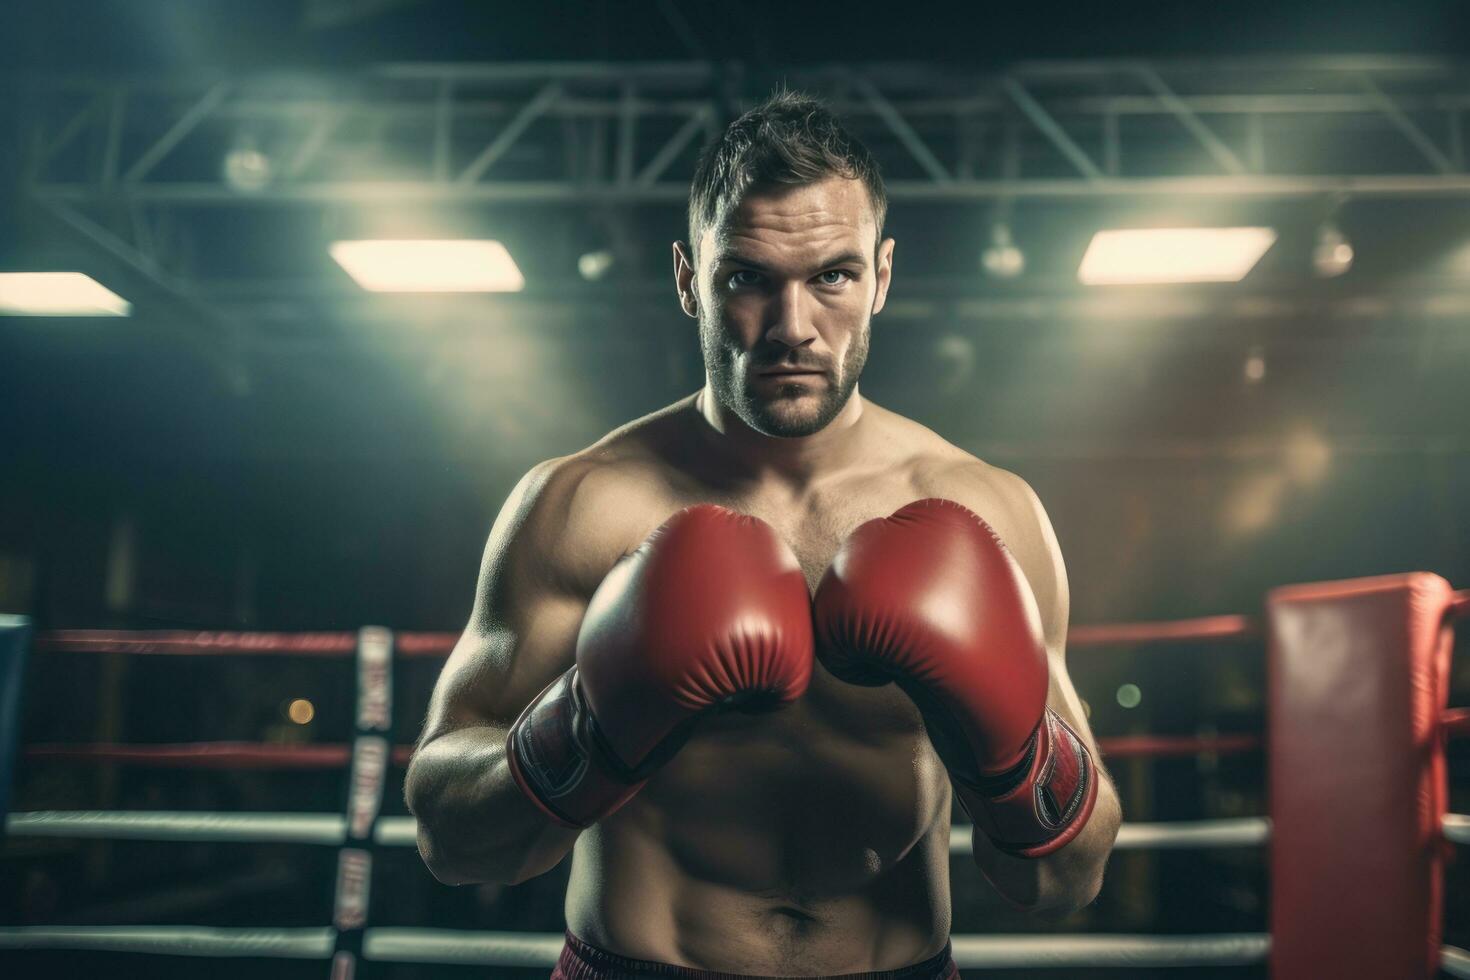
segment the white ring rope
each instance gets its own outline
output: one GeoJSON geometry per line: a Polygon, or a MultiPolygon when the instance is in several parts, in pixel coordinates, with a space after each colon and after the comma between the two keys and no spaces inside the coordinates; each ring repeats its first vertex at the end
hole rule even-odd
{"type": "MultiPolygon", "coordinates": [[[[345,841],[345,818],[335,814],[248,813],[168,811],[34,811],[9,814],[6,833],[18,837],[64,837],[84,839],[126,839],[183,842],[206,841],[342,845],[345,841]]],[[[1267,817],[1220,820],[1122,824],[1115,845],[1115,850],[1201,849],[1265,846],[1272,832],[1267,817]]],[[[416,846],[417,825],[413,817],[387,817],[377,820],[373,837],[379,844],[392,847],[416,846]]],[[[1441,827],[1446,841],[1470,845],[1470,814],[1445,814],[1441,827]]],[[[957,824],[950,829],[950,853],[963,856],[972,853],[971,826],[957,824]]]]}
{"type": "Polygon", "coordinates": [[[1118,849],[1171,849],[1247,847],[1264,846],[1271,838],[1271,823],[1267,817],[1172,822],[1168,823],[1125,823],[1121,825],[1114,847],[1118,849]]]}
{"type": "Polygon", "coordinates": [[[1141,935],[1062,935],[1027,936],[953,936],[952,941],[956,964],[965,968],[979,968],[1190,967],[1244,965],[1264,962],[1270,950],[1270,937],[1263,934],[1233,934],[1157,937],[1141,935]]]}
{"type": "Polygon", "coordinates": [[[270,842],[340,845],[345,841],[345,817],[334,814],[241,813],[166,811],[34,811],[13,813],[7,818],[7,831],[11,836],[192,841],[270,842]]]}
{"type": "Polygon", "coordinates": [[[435,929],[370,927],[365,931],[363,953],[365,959],[392,962],[467,965],[493,965],[537,968],[554,966],[564,943],[564,936],[552,933],[475,932],[435,929]]]}
{"type": "MultiPolygon", "coordinates": [[[[270,842],[339,845],[345,841],[345,819],[337,814],[240,813],[168,811],[34,811],[11,813],[6,824],[10,836],[191,841],[270,842]]],[[[1232,820],[1182,821],[1171,823],[1124,823],[1114,846],[1119,849],[1219,848],[1258,846],[1269,840],[1270,828],[1267,818],[1244,818],[1232,820]]],[[[374,837],[381,845],[406,847],[416,845],[416,823],[412,817],[386,817],[377,821],[374,837]]],[[[950,828],[950,846],[953,854],[971,854],[971,826],[960,825],[950,828]]]]}
{"type": "MultiPolygon", "coordinates": [[[[1160,849],[1200,849],[1262,846],[1270,840],[1270,822],[1267,817],[1160,823],[1124,823],[1120,828],[1114,847],[1118,850],[1160,849]]],[[[971,827],[967,825],[951,826],[950,845],[952,854],[972,854],[971,827]]]]}
{"type": "MultiPolygon", "coordinates": [[[[1169,967],[1243,965],[1263,962],[1269,951],[1270,937],[1260,934],[1173,936],[1059,934],[1042,936],[953,936],[952,941],[957,965],[967,968],[1036,967],[1169,967]]],[[[331,956],[333,936],[331,929],[243,929],[161,926],[30,926],[0,928],[0,949],[70,949],[194,956],[240,956],[326,959],[331,956]]],[[[367,928],[364,937],[364,958],[375,961],[525,967],[553,967],[564,941],[562,935],[546,933],[473,932],[396,927],[367,928]]]]}
{"type": "Polygon", "coordinates": [[[23,926],[0,928],[0,949],[64,949],[194,956],[324,959],[332,955],[335,936],[332,928],[226,928],[182,926],[23,926]]]}
{"type": "MultiPolygon", "coordinates": [[[[993,936],[957,935],[951,938],[957,965],[966,968],[1194,967],[1263,963],[1270,951],[1270,937],[1261,933],[1177,936],[1057,934],[1040,936],[993,936]]],[[[0,949],[63,949],[193,956],[323,959],[332,956],[334,933],[330,928],[280,929],[171,926],[0,926],[0,949]]],[[[366,929],[363,956],[376,961],[519,967],[552,967],[562,947],[563,936],[552,933],[476,932],[396,927],[366,929]]],[[[1448,945],[1441,947],[1441,969],[1451,977],[1470,978],[1470,952],[1448,945]]]]}
{"type": "Polygon", "coordinates": [[[1442,971],[1452,977],[1461,978],[1470,978],[1470,951],[1447,945],[1442,947],[1440,966],[1442,971]]]}

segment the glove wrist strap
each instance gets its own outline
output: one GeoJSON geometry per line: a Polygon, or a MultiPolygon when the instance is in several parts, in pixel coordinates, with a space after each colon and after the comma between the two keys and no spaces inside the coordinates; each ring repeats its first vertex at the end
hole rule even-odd
{"type": "Polygon", "coordinates": [[[979,785],[962,787],[961,799],[976,825],[1002,850],[1021,857],[1040,857],[1054,852],[1073,840],[1089,820],[1097,795],[1097,772],[1089,750],[1074,730],[1049,707],[1032,735],[1028,749],[1019,765],[987,778],[979,785]]]}
{"type": "Polygon", "coordinates": [[[582,829],[622,807],[643,786],[647,774],[632,771],[608,750],[585,703],[575,666],[554,681],[526,707],[509,732],[506,747],[507,761],[516,784],[552,821],[570,828],[582,829]]]}

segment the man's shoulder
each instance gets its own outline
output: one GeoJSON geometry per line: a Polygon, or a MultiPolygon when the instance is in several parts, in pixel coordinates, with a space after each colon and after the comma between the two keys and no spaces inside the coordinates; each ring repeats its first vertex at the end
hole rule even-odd
{"type": "Polygon", "coordinates": [[[910,448],[904,469],[908,475],[910,493],[916,497],[942,497],[962,504],[986,520],[1014,548],[1026,548],[1046,533],[1041,526],[1045,518],[1039,499],[1027,481],[1015,473],[979,457],[949,442],[921,424],[895,415],[904,425],[896,431],[910,448]]]}
{"type": "Polygon", "coordinates": [[[659,429],[667,425],[656,413],[618,428],[589,446],[571,454],[542,461],[529,469],[507,503],[507,510],[517,514],[525,532],[522,536],[533,551],[552,554],[576,581],[599,581],[608,568],[678,507],[669,470],[658,450],[659,429]]]}
{"type": "Polygon", "coordinates": [[[547,477],[563,488],[569,503],[600,504],[610,497],[616,499],[622,507],[657,506],[658,502],[671,497],[675,474],[669,459],[686,423],[687,404],[681,401],[618,427],[582,450],[543,464],[547,469],[547,477]]]}
{"type": "Polygon", "coordinates": [[[920,422],[881,408],[887,442],[899,450],[914,490],[919,493],[943,496],[956,494],[973,498],[977,495],[990,499],[999,498],[1022,500],[1030,494],[1030,488],[1019,476],[979,457],[947,440],[920,422]]]}

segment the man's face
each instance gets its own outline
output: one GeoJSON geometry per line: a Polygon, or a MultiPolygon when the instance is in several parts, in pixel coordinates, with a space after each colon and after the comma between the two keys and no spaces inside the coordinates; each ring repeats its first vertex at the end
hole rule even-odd
{"type": "Polygon", "coordinates": [[[716,227],[705,229],[697,248],[698,270],[676,245],[676,275],[686,312],[697,316],[707,376],[715,397],[751,428],[768,436],[797,437],[817,433],[836,417],[856,387],[868,353],[871,318],[883,305],[891,270],[892,239],[873,247],[878,235],[871,201],[861,181],[833,177],[813,184],[754,190],[716,227]]]}

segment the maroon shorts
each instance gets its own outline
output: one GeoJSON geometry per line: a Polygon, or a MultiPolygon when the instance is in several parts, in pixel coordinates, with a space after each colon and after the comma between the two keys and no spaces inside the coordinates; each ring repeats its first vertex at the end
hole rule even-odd
{"type": "MultiPolygon", "coordinates": [[[[635,960],[619,956],[586,943],[567,932],[565,945],[550,980],[642,980],[646,978],[683,978],[687,980],[783,980],[783,978],[767,978],[702,970],[661,963],[635,960]]],[[[944,949],[926,961],[896,970],[835,975],[833,980],[959,980],[960,975],[951,954],[950,944],[946,943],[944,949]]]]}

